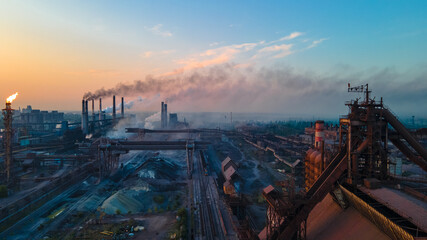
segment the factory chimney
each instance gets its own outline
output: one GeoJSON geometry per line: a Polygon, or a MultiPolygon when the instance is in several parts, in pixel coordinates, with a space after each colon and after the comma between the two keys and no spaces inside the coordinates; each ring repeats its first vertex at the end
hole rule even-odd
{"type": "Polygon", "coordinates": [[[324,131],[324,122],[323,120],[319,120],[315,122],[315,148],[320,150],[321,146],[321,142],[324,141],[324,134],[323,129],[324,131]]]}
{"type": "Polygon", "coordinates": [[[81,125],[81,129],[83,133],[83,134],[87,134],[87,129],[86,125],[87,127],[86,121],[87,121],[86,117],[86,113],[87,101],[86,102],[83,98],[82,103],[82,116],[81,125]]]}
{"type": "Polygon", "coordinates": [[[124,97],[122,97],[121,100],[121,117],[124,118],[124,97]]]}
{"type": "Polygon", "coordinates": [[[115,96],[113,96],[113,114],[112,112],[113,122],[114,122],[116,118],[116,105],[115,96]]]}
{"type": "Polygon", "coordinates": [[[103,120],[102,105],[102,100],[103,99],[99,98],[99,121],[102,121],[103,120]]]}
{"type": "Polygon", "coordinates": [[[94,99],[92,99],[92,124],[96,123],[95,122],[95,108],[94,99]]]}
{"type": "Polygon", "coordinates": [[[168,118],[167,109],[167,105],[165,102],[164,107],[164,128],[167,128],[168,126],[168,118]]]}
{"type": "Polygon", "coordinates": [[[164,128],[164,116],[165,118],[164,113],[164,102],[161,102],[161,128],[164,128]]]}
{"type": "Polygon", "coordinates": [[[81,118],[82,116],[81,121],[81,128],[84,133],[84,129],[85,113],[85,101],[83,98],[82,103],[82,113],[81,118]]]}
{"type": "Polygon", "coordinates": [[[86,100],[85,103],[85,127],[86,131],[85,134],[88,133],[89,129],[88,126],[89,122],[88,111],[88,100],[86,100]]]}

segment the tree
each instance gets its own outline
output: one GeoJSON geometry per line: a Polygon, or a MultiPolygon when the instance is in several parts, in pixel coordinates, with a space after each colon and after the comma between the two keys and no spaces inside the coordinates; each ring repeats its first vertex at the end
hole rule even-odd
{"type": "Polygon", "coordinates": [[[0,185],[0,198],[4,198],[8,196],[8,190],[6,186],[4,185],[0,185]]]}

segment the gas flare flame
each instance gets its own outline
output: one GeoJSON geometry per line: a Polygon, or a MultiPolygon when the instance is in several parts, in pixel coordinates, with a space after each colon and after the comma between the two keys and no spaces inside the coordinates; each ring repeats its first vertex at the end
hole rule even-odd
{"type": "Polygon", "coordinates": [[[6,101],[8,103],[12,103],[13,100],[15,100],[18,94],[18,92],[16,92],[16,93],[8,97],[6,101]]]}

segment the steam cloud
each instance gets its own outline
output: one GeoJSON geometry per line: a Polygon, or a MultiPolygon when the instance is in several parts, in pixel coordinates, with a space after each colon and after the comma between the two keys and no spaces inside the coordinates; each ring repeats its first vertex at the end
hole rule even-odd
{"type": "Polygon", "coordinates": [[[344,101],[357,97],[358,95],[347,93],[347,86],[349,82],[354,86],[368,83],[373,92],[373,96],[383,96],[386,103],[398,114],[411,114],[419,112],[417,102],[427,104],[427,83],[426,78],[427,74],[425,70],[418,71],[398,72],[394,68],[374,69],[363,71],[356,71],[346,66],[338,66],[332,70],[333,74],[317,74],[310,72],[297,73],[294,69],[288,67],[278,68],[239,68],[233,64],[225,64],[208,68],[204,68],[167,77],[159,77],[147,76],[145,80],[138,80],[131,83],[119,83],[116,87],[108,89],[103,88],[95,91],[86,93],[83,97],[88,100],[115,95],[123,96],[140,95],[147,99],[151,99],[159,94],[163,99],[167,98],[169,102],[178,102],[187,107],[183,110],[214,111],[269,112],[284,112],[292,114],[305,114],[309,116],[335,116],[345,113],[344,101]]]}
{"type": "MultiPolygon", "coordinates": [[[[140,103],[144,101],[144,99],[142,97],[138,97],[137,99],[130,101],[124,103],[124,108],[129,110],[130,109],[136,104],[134,103],[140,103]]],[[[113,106],[108,106],[110,107],[106,107],[103,111],[106,113],[110,113],[112,112],[113,106]]],[[[118,109],[122,108],[121,107],[121,102],[115,107],[118,109]]]]}

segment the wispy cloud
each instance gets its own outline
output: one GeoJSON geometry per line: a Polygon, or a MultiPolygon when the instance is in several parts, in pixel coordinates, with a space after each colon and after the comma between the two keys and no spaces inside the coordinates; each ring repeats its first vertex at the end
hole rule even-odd
{"type": "Polygon", "coordinates": [[[158,35],[164,37],[172,37],[173,35],[170,31],[164,30],[161,29],[163,25],[162,24],[158,24],[152,27],[143,27],[147,30],[156,35],[158,35]]]}
{"type": "Polygon", "coordinates": [[[146,58],[150,58],[153,54],[153,52],[152,51],[148,51],[143,54],[141,55],[146,58]]]}
{"type": "MultiPolygon", "coordinates": [[[[247,66],[251,66],[258,61],[265,58],[272,58],[276,59],[285,57],[303,50],[303,49],[307,49],[307,46],[310,42],[303,43],[300,41],[289,43],[279,43],[281,42],[298,38],[305,34],[302,32],[293,32],[288,35],[278,39],[269,42],[263,41],[248,43],[236,44],[218,47],[209,49],[197,54],[193,54],[187,57],[176,60],[174,60],[175,63],[181,66],[173,71],[162,75],[166,76],[178,74],[188,70],[202,68],[221,64],[230,63],[237,64],[241,68],[247,66]]],[[[319,39],[321,40],[314,41],[310,44],[314,45],[314,46],[327,39],[319,39]]],[[[216,46],[224,42],[215,42],[210,44],[211,47],[216,46]]],[[[149,53],[150,57],[153,54],[149,53]]]]}
{"type": "Polygon", "coordinates": [[[162,51],[156,51],[158,52],[151,51],[147,51],[139,55],[142,57],[145,58],[150,58],[154,56],[157,56],[170,54],[175,52],[175,50],[164,50],[162,51]]]}
{"type": "Polygon", "coordinates": [[[175,74],[180,73],[187,70],[207,67],[212,65],[216,65],[226,63],[234,59],[235,55],[242,53],[249,52],[258,46],[266,42],[262,41],[261,42],[251,43],[247,43],[230,45],[217,48],[209,49],[201,53],[193,55],[189,57],[181,59],[174,61],[178,64],[184,66],[180,68],[168,73],[163,75],[171,75],[175,74]]]}
{"type": "Polygon", "coordinates": [[[315,47],[322,42],[326,40],[328,40],[328,38],[321,38],[323,39],[315,40],[311,43],[312,44],[308,46],[307,49],[313,48],[315,47]]]}
{"type": "Polygon", "coordinates": [[[291,33],[290,34],[279,39],[268,42],[267,45],[273,44],[279,42],[291,40],[303,35],[305,34],[302,32],[293,32],[291,33]]]}
{"type": "Polygon", "coordinates": [[[259,53],[278,52],[280,52],[274,56],[272,57],[275,58],[281,58],[289,55],[292,54],[291,47],[292,49],[293,44],[284,44],[280,45],[275,45],[263,48],[258,51],[259,53]]]}
{"type": "Polygon", "coordinates": [[[222,42],[214,42],[209,44],[210,47],[213,47],[224,43],[224,41],[220,41],[222,42]]]}
{"type": "Polygon", "coordinates": [[[294,32],[289,35],[281,38],[280,41],[290,40],[298,37],[304,34],[305,33],[299,32],[294,32]]]}

